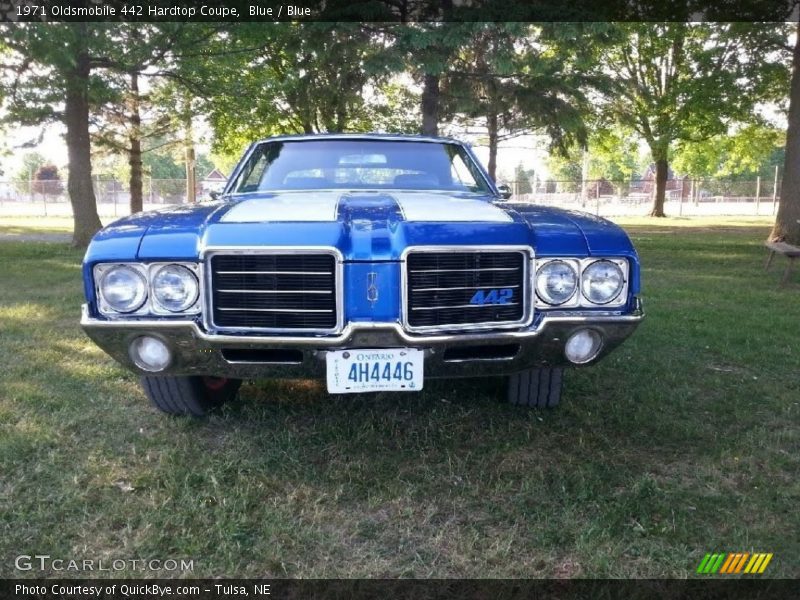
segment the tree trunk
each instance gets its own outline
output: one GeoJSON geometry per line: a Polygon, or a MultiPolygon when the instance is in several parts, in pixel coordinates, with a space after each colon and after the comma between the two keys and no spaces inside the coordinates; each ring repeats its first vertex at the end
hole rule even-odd
{"type": "Polygon", "coordinates": [[[140,102],[138,80],[138,73],[134,72],[130,74],[131,84],[131,112],[130,116],[131,124],[129,140],[129,161],[130,173],[129,177],[130,197],[130,214],[141,212],[143,208],[142,165],[141,138],[141,125],[140,102]]]}
{"type": "Polygon", "coordinates": [[[489,143],[488,173],[492,180],[496,182],[496,169],[498,142],[498,117],[497,112],[490,107],[489,113],[487,116],[487,124],[489,143]]]}
{"type": "Polygon", "coordinates": [[[312,124],[309,120],[305,119],[303,119],[302,123],[303,133],[306,134],[313,134],[314,132],[314,128],[312,124]]]}
{"type": "Polygon", "coordinates": [[[339,133],[344,132],[345,128],[346,118],[346,110],[347,109],[343,108],[339,110],[338,109],[336,115],[335,132],[339,133]]]}
{"type": "Polygon", "coordinates": [[[793,245],[800,245],[800,24],[798,24],[797,33],[793,55],[793,68],[790,89],[790,98],[785,153],[785,157],[779,207],[774,226],[768,238],[772,241],[784,241],[793,245]]]}
{"type": "Polygon", "coordinates": [[[440,93],[439,85],[440,81],[437,75],[426,74],[424,77],[423,88],[421,99],[422,125],[422,135],[438,136],[438,131],[439,105],[440,93]]]}
{"type": "Polygon", "coordinates": [[[88,54],[80,49],[75,58],[75,68],[65,73],[66,82],[65,111],[66,139],[69,165],[68,190],[73,213],[74,226],[72,243],[74,247],[86,247],[95,233],[102,227],[97,210],[96,201],[91,178],[91,150],[89,132],[89,113],[88,90],[90,68],[88,54]]]}
{"type": "Polygon", "coordinates": [[[654,201],[650,216],[655,217],[665,217],[664,208],[666,188],[668,173],[668,161],[666,157],[661,157],[656,159],[655,194],[654,201]]]}

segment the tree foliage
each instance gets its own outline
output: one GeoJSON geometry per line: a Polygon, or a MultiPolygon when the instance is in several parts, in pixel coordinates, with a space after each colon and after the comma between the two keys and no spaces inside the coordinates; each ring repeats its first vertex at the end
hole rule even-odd
{"type": "MultiPolygon", "coordinates": [[[[444,116],[446,100],[442,93],[442,79],[446,77],[459,53],[470,44],[477,24],[466,22],[451,22],[446,19],[442,22],[436,19],[395,26],[389,30],[395,42],[394,48],[402,61],[401,65],[422,89],[419,102],[420,122],[416,130],[426,135],[438,135],[440,122],[444,116]]],[[[443,16],[451,10],[450,5],[442,8],[443,16]]]]}
{"type": "Polygon", "coordinates": [[[215,30],[207,25],[192,28],[183,23],[159,23],[122,26],[117,33],[121,46],[126,49],[110,66],[106,74],[117,90],[119,102],[104,104],[94,120],[93,139],[97,144],[124,154],[128,163],[131,213],[137,212],[143,209],[143,155],[155,146],[147,141],[185,128],[184,113],[175,110],[175,96],[185,92],[173,79],[178,59],[183,53],[195,50],[197,45],[215,34],[215,30]]]}
{"type": "Polygon", "coordinates": [[[787,76],[779,51],[787,36],[786,27],[772,23],[673,23],[619,23],[609,27],[609,43],[601,48],[600,59],[614,83],[603,107],[610,119],[634,130],[646,141],[657,169],[653,215],[662,217],[666,177],[673,144],[678,141],[701,141],[727,132],[730,122],[747,122],[757,102],[774,93],[776,82],[787,76]]]}
{"type": "Polygon", "coordinates": [[[630,181],[636,177],[641,175],[644,170],[641,159],[639,143],[639,139],[632,130],[619,126],[612,126],[605,128],[599,128],[592,132],[588,145],[589,159],[588,177],[594,179],[607,179],[620,194],[626,189],[630,181]]]}
{"type": "Polygon", "coordinates": [[[356,23],[277,23],[269,24],[239,24],[215,42],[217,55],[202,61],[207,85],[224,92],[211,97],[206,106],[216,137],[215,149],[224,152],[238,151],[252,140],[276,134],[373,130],[376,116],[365,99],[368,93],[383,82],[390,72],[387,62],[390,55],[389,43],[378,34],[356,23]]]}
{"type": "MultiPolygon", "coordinates": [[[[230,167],[245,145],[255,139],[274,134],[348,131],[437,132],[441,124],[476,125],[488,129],[490,171],[495,175],[499,142],[522,133],[544,133],[562,159],[552,170],[572,173],[584,146],[590,151],[589,177],[625,182],[639,170],[639,139],[644,140],[657,169],[653,214],[663,214],[664,183],[672,159],[677,169],[694,175],[743,176],[780,160],[779,134],[753,116],[758,102],[783,102],[788,78],[785,49],[789,31],[783,23],[692,23],[684,22],[556,23],[441,21],[442,17],[464,8],[449,1],[438,6],[402,2],[390,4],[395,12],[414,6],[432,19],[407,23],[114,23],[28,23],[4,25],[0,53],[0,113],[5,123],[43,126],[56,121],[66,124],[70,166],[68,187],[75,217],[75,244],[85,244],[99,225],[91,183],[90,133],[97,147],[127,155],[132,197],[141,195],[142,175],[158,164],[158,143],[166,135],[192,146],[195,118],[205,115],[213,130],[216,160],[230,167]]],[[[170,175],[178,176],[182,157],[175,157],[170,175]]]]}
{"type": "Polygon", "coordinates": [[[51,195],[56,196],[63,192],[63,186],[58,168],[54,165],[50,164],[44,164],[39,167],[34,175],[32,183],[32,192],[44,195],[51,195]]]}
{"type": "Polygon", "coordinates": [[[546,162],[546,165],[549,172],[549,181],[555,186],[547,191],[558,191],[573,192],[580,189],[582,177],[582,165],[579,150],[574,149],[565,155],[558,152],[551,152],[546,162]]]}
{"type": "Polygon", "coordinates": [[[773,126],[752,123],[743,126],[732,134],[718,135],[696,142],[681,141],[676,144],[673,163],[675,171],[696,178],[717,177],[733,179],[742,178],[752,178],[756,176],[769,177],[774,175],[774,167],[783,163],[783,147],[785,139],[785,132],[773,126]]]}
{"type": "Polygon", "coordinates": [[[28,151],[23,154],[21,160],[21,164],[17,170],[12,176],[13,181],[18,182],[28,182],[33,178],[33,174],[37,172],[40,167],[48,162],[46,158],[40,153],[36,151],[28,151]]]}
{"type": "MultiPolygon", "coordinates": [[[[595,122],[587,141],[586,150],[588,162],[586,176],[587,180],[604,180],[609,182],[619,195],[625,193],[629,187],[630,182],[643,174],[648,164],[643,164],[640,146],[640,139],[630,130],[614,124],[602,128],[595,122]]],[[[552,180],[560,182],[559,188],[563,191],[578,191],[583,177],[583,149],[574,145],[565,153],[551,151],[547,164],[552,180]]]]}
{"type": "Polygon", "coordinates": [[[67,130],[66,136],[69,160],[68,189],[74,217],[73,246],[85,246],[101,225],[98,215],[92,182],[89,134],[89,115],[99,104],[117,101],[115,91],[100,74],[118,55],[119,49],[114,40],[114,26],[100,23],[16,23],[3,25],[4,77],[0,78],[0,97],[2,101],[3,121],[20,124],[43,126],[55,121],[64,122],[67,130]]]}
{"type": "MultiPolygon", "coordinates": [[[[181,153],[182,148],[179,144],[170,146],[165,146],[147,153],[143,156],[144,172],[152,179],[163,179],[182,180],[185,176],[185,167],[181,153]]],[[[196,169],[200,177],[207,175],[214,167],[212,162],[205,154],[198,154],[196,158],[196,169]]]]}
{"type": "Polygon", "coordinates": [[[542,34],[541,28],[525,23],[474,23],[469,41],[458,53],[445,80],[445,97],[451,114],[473,119],[478,118],[487,126],[489,145],[489,175],[495,178],[497,150],[501,136],[511,137],[536,130],[547,132],[553,146],[564,152],[572,144],[585,142],[586,132],[582,115],[586,112],[586,100],[584,92],[585,77],[569,70],[569,58],[573,53],[542,34]]]}
{"type": "Polygon", "coordinates": [[[530,194],[533,190],[532,182],[531,179],[534,174],[532,170],[526,170],[521,162],[514,168],[514,182],[516,194],[530,194]]]}

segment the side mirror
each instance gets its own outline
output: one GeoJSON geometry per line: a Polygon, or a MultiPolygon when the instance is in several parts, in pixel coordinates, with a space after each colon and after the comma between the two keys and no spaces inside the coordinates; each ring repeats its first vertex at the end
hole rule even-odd
{"type": "Polygon", "coordinates": [[[496,187],[500,193],[500,195],[503,199],[507,199],[511,198],[512,194],[511,188],[506,184],[501,184],[496,187]]]}
{"type": "Polygon", "coordinates": [[[218,191],[213,190],[209,192],[209,196],[215,201],[219,200],[221,195],[218,191]]]}

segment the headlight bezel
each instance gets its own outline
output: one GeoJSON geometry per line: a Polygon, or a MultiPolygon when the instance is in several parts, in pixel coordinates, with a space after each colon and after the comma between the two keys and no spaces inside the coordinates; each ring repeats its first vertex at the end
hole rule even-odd
{"type": "Polygon", "coordinates": [[[115,262],[95,265],[93,272],[97,302],[99,312],[105,316],[121,316],[128,317],[147,313],[147,309],[149,297],[149,286],[147,272],[143,265],[136,263],[115,262]],[[107,299],[103,289],[103,283],[105,278],[111,272],[118,269],[126,269],[134,272],[140,278],[143,288],[143,296],[141,302],[137,308],[126,311],[120,310],[114,307],[107,299]]]}
{"type": "Polygon", "coordinates": [[[92,269],[92,274],[97,310],[100,315],[106,318],[115,319],[150,317],[154,316],[180,318],[194,317],[202,312],[204,292],[204,284],[202,263],[198,262],[177,261],[141,262],[129,262],[117,261],[115,262],[104,262],[95,264],[92,269]],[[183,311],[173,312],[162,306],[156,301],[153,283],[154,277],[158,271],[167,266],[177,266],[187,268],[194,276],[197,283],[197,294],[193,303],[183,311]],[[137,272],[142,278],[145,283],[146,292],[144,301],[136,311],[125,312],[118,311],[106,301],[102,289],[102,280],[106,273],[118,267],[127,267],[137,272]]]}
{"type": "Polygon", "coordinates": [[[592,306],[612,306],[624,304],[625,296],[623,293],[626,289],[628,282],[627,275],[624,268],[616,261],[603,258],[599,258],[589,262],[582,267],[580,278],[580,293],[583,299],[592,306]],[[621,278],[621,285],[615,294],[608,300],[604,302],[598,302],[590,299],[587,293],[586,287],[584,284],[584,277],[587,271],[594,266],[604,263],[611,264],[619,270],[621,278]]]}
{"type": "Polygon", "coordinates": [[[200,271],[200,265],[196,263],[168,262],[162,263],[152,263],[148,264],[148,278],[151,303],[152,313],[156,315],[179,315],[196,314],[200,312],[200,304],[202,296],[202,279],[200,271]],[[162,305],[157,298],[155,284],[155,279],[158,273],[163,269],[168,267],[177,267],[186,269],[194,278],[197,289],[194,300],[183,310],[173,311],[162,305]]]}
{"type": "Polygon", "coordinates": [[[630,286],[630,258],[617,256],[597,256],[581,258],[571,257],[550,256],[537,258],[533,279],[535,306],[537,310],[559,310],[567,308],[591,308],[600,309],[619,308],[627,304],[630,286]],[[540,269],[547,263],[554,261],[564,261],[577,265],[578,283],[576,292],[567,303],[557,305],[549,304],[540,298],[537,289],[537,280],[540,269]],[[622,288],[614,299],[604,304],[594,303],[584,295],[583,284],[584,271],[593,264],[601,261],[607,261],[616,265],[622,271],[623,283],[622,288]]]}
{"type": "Polygon", "coordinates": [[[534,277],[534,293],[537,305],[549,308],[561,308],[565,307],[576,306],[580,292],[580,286],[581,268],[578,260],[566,258],[553,258],[551,259],[544,259],[537,262],[534,277]],[[570,296],[562,302],[558,303],[553,303],[540,294],[539,287],[539,275],[542,270],[553,263],[562,263],[571,268],[575,276],[575,286],[570,296]]]}

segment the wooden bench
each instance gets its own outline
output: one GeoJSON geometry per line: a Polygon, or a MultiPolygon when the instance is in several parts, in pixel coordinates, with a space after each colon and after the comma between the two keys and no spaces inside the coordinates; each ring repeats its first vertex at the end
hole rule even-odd
{"type": "Polygon", "coordinates": [[[788,260],[787,266],[780,284],[783,285],[787,283],[791,275],[795,260],[800,259],[800,247],[783,242],[766,242],[765,245],[769,251],[769,255],[766,262],[765,270],[769,269],[773,258],[776,253],[781,254],[786,256],[788,260]]]}

